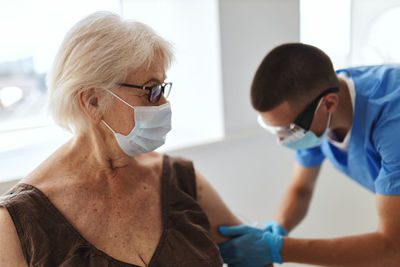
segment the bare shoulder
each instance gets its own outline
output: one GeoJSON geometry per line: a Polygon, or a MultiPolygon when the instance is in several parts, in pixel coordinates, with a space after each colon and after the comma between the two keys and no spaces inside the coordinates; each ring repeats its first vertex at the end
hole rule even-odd
{"type": "Polygon", "coordinates": [[[147,170],[151,170],[156,173],[160,175],[161,173],[162,168],[163,164],[164,154],[156,152],[149,152],[151,153],[141,154],[139,155],[133,159],[140,162],[139,166],[140,166],[147,170]]]}
{"type": "Polygon", "coordinates": [[[17,233],[13,222],[6,208],[0,207],[0,237],[1,235],[0,242],[0,265],[5,267],[10,266],[14,267],[27,266],[27,264],[24,258],[17,233]]]}
{"type": "Polygon", "coordinates": [[[63,186],[68,177],[72,177],[72,175],[68,168],[72,165],[65,161],[65,157],[60,156],[60,153],[57,152],[58,150],[55,152],[33,169],[30,173],[20,180],[20,183],[30,184],[38,188],[44,192],[46,188],[54,188],[56,187],[63,188],[63,186]]]}
{"type": "Polygon", "coordinates": [[[146,155],[148,159],[148,160],[158,164],[162,163],[164,156],[164,154],[157,152],[151,152],[144,155],[146,155]]]}
{"type": "Polygon", "coordinates": [[[75,159],[75,157],[69,153],[71,144],[71,140],[66,143],[58,148],[52,153],[43,161],[39,164],[27,175],[19,182],[29,184],[36,186],[48,183],[49,180],[53,182],[58,176],[62,182],[63,178],[62,177],[68,176],[68,170],[72,169],[76,169],[77,164],[73,161],[71,161],[71,158],[75,159]]]}
{"type": "Polygon", "coordinates": [[[211,237],[216,243],[220,243],[227,240],[227,239],[220,235],[217,228],[221,225],[238,225],[243,223],[235,216],[224,202],[221,197],[208,180],[199,172],[195,169],[196,179],[196,186],[199,204],[206,214],[210,222],[211,227],[210,232],[211,237]]]}

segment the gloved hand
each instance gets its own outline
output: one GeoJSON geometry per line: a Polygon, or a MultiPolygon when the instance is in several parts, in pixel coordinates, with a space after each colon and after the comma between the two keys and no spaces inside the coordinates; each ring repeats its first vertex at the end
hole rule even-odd
{"type": "Polygon", "coordinates": [[[280,254],[280,251],[283,245],[283,240],[281,235],[275,234],[265,230],[245,225],[241,225],[237,226],[222,226],[218,229],[222,235],[234,238],[219,245],[220,251],[225,263],[229,264],[230,267],[260,267],[274,262],[278,263],[282,263],[282,258],[280,254]]]}
{"type": "Polygon", "coordinates": [[[288,236],[288,234],[285,228],[281,226],[278,222],[274,221],[269,221],[271,222],[266,222],[263,229],[271,232],[271,233],[280,235],[284,236],[288,236]]]}

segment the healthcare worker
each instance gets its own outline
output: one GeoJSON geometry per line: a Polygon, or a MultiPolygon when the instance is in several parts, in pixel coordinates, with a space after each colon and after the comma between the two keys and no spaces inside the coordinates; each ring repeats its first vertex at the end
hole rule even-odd
{"type": "Polygon", "coordinates": [[[235,238],[219,245],[225,262],[232,266],[263,266],[271,263],[294,262],[310,265],[337,266],[400,266],[400,65],[367,66],[344,69],[335,72],[328,56],[318,48],[300,43],[290,43],[276,47],[264,58],[255,75],[251,88],[251,98],[252,104],[259,114],[258,120],[262,127],[276,135],[280,144],[295,150],[294,176],[282,201],[274,221],[266,224],[262,229],[244,225],[231,227],[220,226],[221,234],[235,238]],[[376,208],[379,218],[379,223],[375,232],[332,239],[300,239],[287,237],[287,233],[299,224],[306,214],[308,209],[320,167],[325,158],[329,159],[335,167],[376,196],[376,208]]]}

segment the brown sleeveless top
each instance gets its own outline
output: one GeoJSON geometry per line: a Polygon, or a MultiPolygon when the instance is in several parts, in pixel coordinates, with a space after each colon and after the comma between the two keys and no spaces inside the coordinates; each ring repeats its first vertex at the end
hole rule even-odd
{"type": "MultiPolygon", "coordinates": [[[[137,267],[136,265],[125,263],[111,257],[88,242],[66,219],[41,191],[32,185],[20,183],[0,198],[0,206],[6,207],[15,225],[21,245],[24,256],[29,266],[42,267],[68,266],[79,267],[83,266],[102,267],[137,267]]],[[[163,231],[157,247],[148,266],[185,267],[221,267],[223,263],[217,245],[209,238],[209,222],[205,214],[196,201],[196,189],[194,168],[191,162],[180,158],[175,158],[165,155],[163,160],[162,183],[162,211],[163,231]]]]}

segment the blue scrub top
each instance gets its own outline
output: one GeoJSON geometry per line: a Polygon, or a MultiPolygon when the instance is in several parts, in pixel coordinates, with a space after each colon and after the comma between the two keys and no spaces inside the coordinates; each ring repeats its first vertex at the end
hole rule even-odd
{"type": "Polygon", "coordinates": [[[344,152],[333,145],[325,138],[319,147],[296,151],[296,161],[306,167],[312,167],[320,165],[325,158],[329,159],[336,168],[364,187],[373,192],[386,195],[400,195],[400,65],[381,65],[379,66],[365,66],[338,70],[337,73],[344,72],[353,80],[356,93],[353,116],[353,122],[348,152],[344,152]]]}

